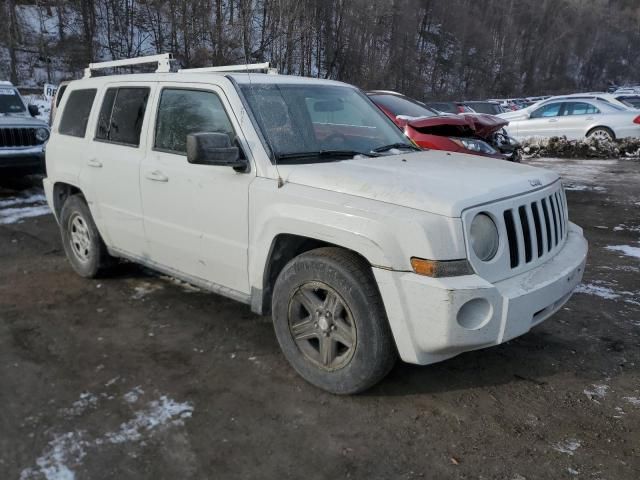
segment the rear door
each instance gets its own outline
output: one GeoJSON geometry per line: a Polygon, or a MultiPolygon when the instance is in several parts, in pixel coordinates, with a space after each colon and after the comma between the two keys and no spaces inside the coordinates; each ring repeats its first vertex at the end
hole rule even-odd
{"type": "Polygon", "coordinates": [[[588,102],[566,102],[564,106],[562,118],[560,116],[559,127],[564,135],[569,139],[582,139],[585,137],[589,127],[597,117],[601,115],[600,109],[588,102]]]}
{"type": "Polygon", "coordinates": [[[149,122],[150,112],[147,106],[152,100],[155,90],[155,83],[148,82],[121,84],[108,84],[100,93],[99,103],[100,107],[91,149],[87,154],[85,171],[96,197],[100,224],[104,226],[108,244],[123,252],[136,257],[145,257],[148,253],[144,231],[140,190],[140,167],[145,154],[148,141],[145,125],[149,122]]]}
{"type": "Polygon", "coordinates": [[[243,156],[248,150],[238,123],[222,90],[216,86],[207,84],[167,83],[159,91],[154,124],[149,128],[150,151],[143,163],[141,173],[141,186],[146,232],[151,249],[151,257],[153,261],[172,270],[245,294],[249,294],[248,275],[248,191],[250,182],[255,178],[255,173],[240,173],[226,166],[188,164],[186,154],[186,138],[188,134],[200,132],[226,132],[241,148],[243,156]]]}

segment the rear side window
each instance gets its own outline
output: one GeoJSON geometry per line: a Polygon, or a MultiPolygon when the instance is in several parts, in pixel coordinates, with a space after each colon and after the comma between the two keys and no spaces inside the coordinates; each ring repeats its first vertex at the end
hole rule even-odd
{"type": "Polygon", "coordinates": [[[124,87],[108,89],[104,97],[97,125],[96,138],[101,140],[133,146],[139,146],[141,131],[149,95],[150,89],[146,87],[124,87]]]}
{"type": "Polygon", "coordinates": [[[163,89],[157,115],[155,139],[155,148],[159,150],[168,151],[173,153],[186,154],[186,136],[191,133],[212,132],[227,133],[233,142],[235,135],[231,122],[219,98],[215,93],[195,90],[175,89],[163,89]]]}
{"type": "Polygon", "coordinates": [[[70,93],[65,106],[58,130],[60,134],[83,138],[85,136],[88,120],[96,93],[96,89],[83,89],[81,90],[75,90],[70,93]]]}
{"type": "Polygon", "coordinates": [[[596,107],[588,103],[580,102],[568,102],[565,107],[564,115],[576,115],[595,114],[600,112],[596,107]]]}

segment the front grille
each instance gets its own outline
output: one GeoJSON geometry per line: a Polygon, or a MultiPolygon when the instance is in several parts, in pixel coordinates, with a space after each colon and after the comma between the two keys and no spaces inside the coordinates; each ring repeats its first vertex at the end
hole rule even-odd
{"type": "Polygon", "coordinates": [[[26,147],[39,145],[41,142],[38,141],[35,136],[35,128],[21,127],[23,128],[16,127],[12,128],[0,128],[0,148],[5,147],[26,147]]]}
{"type": "Polygon", "coordinates": [[[507,209],[503,211],[508,243],[510,267],[514,269],[538,260],[552,253],[562,242],[567,234],[566,200],[563,190],[559,189],[551,194],[507,209]]]}

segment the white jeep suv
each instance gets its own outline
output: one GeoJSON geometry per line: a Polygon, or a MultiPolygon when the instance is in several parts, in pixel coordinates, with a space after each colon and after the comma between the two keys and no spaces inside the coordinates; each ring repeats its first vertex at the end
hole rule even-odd
{"type": "Polygon", "coordinates": [[[47,149],[46,195],[60,225],[65,251],[73,268],[85,278],[101,275],[115,257],[125,258],[250,305],[253,312],[272,315],[276,335],[287,361],[309,382],[332,393],[356,393],[373,385],[387,374],[398,355],[407,363],[430,364],[464,352],[498,344],[523,334],[558,310],[581,281],[588,247],[581,229],[568,221],[567,205],[559,177],[553,172],[483,157],[439,151],[419,151],[358,88],[334,81],[265,74],[181,72],[107,76],[71,81],[61,102],[47,149]]]}

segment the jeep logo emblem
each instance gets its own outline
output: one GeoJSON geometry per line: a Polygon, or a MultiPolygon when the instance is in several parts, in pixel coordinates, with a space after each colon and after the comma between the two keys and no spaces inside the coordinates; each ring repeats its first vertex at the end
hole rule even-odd
{"type": "Polygon", "coordinates": [[[541,186],[542,184],[542,182],[538,179],[530,179],[529,182],[532,187],[541,186]]]}

